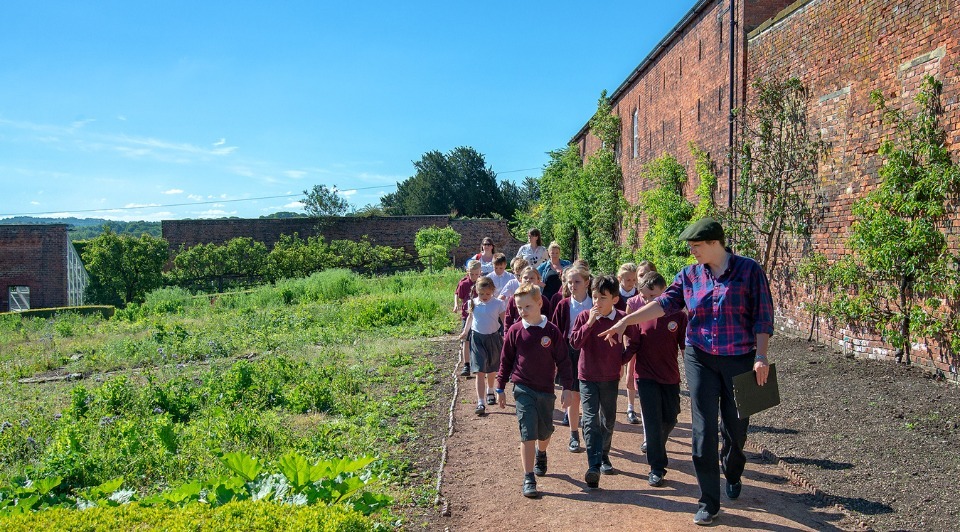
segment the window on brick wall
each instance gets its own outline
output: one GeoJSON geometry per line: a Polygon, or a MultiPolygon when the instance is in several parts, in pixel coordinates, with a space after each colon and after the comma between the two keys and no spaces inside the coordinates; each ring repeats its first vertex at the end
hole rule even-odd
{"type": "Polygon", "coordinates": [[[638,109],[635,109],[632,116],[632,155],[634,159],[638,157],[639,142],[638,117],[639,112],[638,109]]]}
{"type": "Polygon", "coordinates": [[[703,50],[702,44],[702,40],[698,40],[698,61],[702,60],[703,50]]]}
{"type": "Polygon", "coordinates": [[[682,55],[679,59],[678,72],[678,77],[682,79],[683,71],[683,62],[682,55]]]}
{"type": "Polygon", "coordinates": [[[30,290],[28,286],[9,286],[9,311],[24,311],[30,309],[30,290]]]}

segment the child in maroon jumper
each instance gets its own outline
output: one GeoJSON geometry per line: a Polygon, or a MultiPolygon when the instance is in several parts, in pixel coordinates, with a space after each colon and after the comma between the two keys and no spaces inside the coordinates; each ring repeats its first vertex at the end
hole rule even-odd
{"type": "Polygon", "coordinates": [[[514,397],[521,438],[521,461],[524,471],[523,496],[535,498],[538,494],[535,476],[544,476],[547,470],[547,446],[554,430],[552,416],[555,405],[554,381],[556,376],[562,386],[561,408],[569,402],[573,379],[566,348],[566,343],[560,330],[540,313],[542,298],[539,287],[525,282],[516,291],[513,298],[521,319],[507,330],[500,359],[496,390],[500,407],[505,409],[506,401],[503,389],[508,379],[514,383],[514,397]]]}
{"type": "Polygon", "coordinates": [[[578,367],[578,377],[580,381],[580,393],[583,416],[583,429],[588,461],[588,470],[583,478],[589,488],[597,488],[601,474],[614,474],[614,469],[609,458],[615,421],[619,384],[622,367],[633,354],[628,354],[622,342],[612,343],[598,336],[625,316],[623,312],[616,309],[615,305],[619,297],[619,284],[616,278],[608,275],[595,278],[592,286],[593,304],[590,310],[579,315],[574,323],[570,338],[571,347],[581,350],[578,367]]]}
{"type": "MultiPolygon", "coordinates": [[[[680,408],[680,379],[678,355],[684,351],[687,317],[682,311],[634,326],[629,336],[629,351],[636,354],[636,366],[634,376],[644,420],[645,452],[650,469],[648,480],[650,486],[658,487],[662,485],[668,462],[666,450],[666,441],[676,424],[680,408]]],[[[651,272],[644,276],[639,287],[645,299],[649,301],[663,293],[666,288],[666,281],[659,273],[651,272]]]]}
{"type": "MultiPolygon", "coordinates": [[[[542,290],[542,284],[539,272],[535,268],[527,266],[520,274],[521,284],[530,284],[536,286],[542,290]]],[[[508,329],[515,323],[519,322],[521,318],[519,314],[513,294],[507,301],[507,311],[505,319],[505,328],[508,329]]],[[[552,308],[548,300],[541,295],[541,305],[540,314],[550,317],[552,308]]],[[[524,259],[514,259],[522,261],[524,259]]]]}
{"type": "MultiPolygon", "coordinates": [[[[473,289],[475,284],[481,273],[481,266],[479,261],[472,259],[468,261],[466,266],[467,274],[459,283],[455,291],[455,302],[453,312],[461,312],[461,330],[465,329],[467,314],[467,303],[475,295],[473,289]]],[[[461,341],[461,353],[463,368],[460,375],[466,377],[470,377],[469,350],[469,337],[461,341]]]]}
{"type": "MultiPolygon", "coordinates": [[[[566,287],[571,295],[560,300],[554,308],[552,321],[568,339],[578,316],[588,313],[593,304],[588,291],[588,285],[590,278],[590,271],[581,266],[571,266],[565,270],[566,287]]],[[[579,438],[580,418],[580,407],[579,386],[574,392],[562,423],[570,427],[570,440],[568,446],[568,450],[575,453],[584,451],[579,438]]],[[[579,348],[575,348],[571,345],[568,350],[572,371],[576,375],[580,353],[579,348]]]]}

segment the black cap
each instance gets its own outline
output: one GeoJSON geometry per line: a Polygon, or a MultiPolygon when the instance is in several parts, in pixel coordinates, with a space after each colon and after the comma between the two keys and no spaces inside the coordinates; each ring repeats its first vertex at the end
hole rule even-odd
{"type": "Polygon", "coordinates": [[[704,218],[690,224],[679,236],[679,240],[690,241],[710,241],[715,240],[717,241],[724,240],[724,232],[720,223],[711,218],[704,218]]]}

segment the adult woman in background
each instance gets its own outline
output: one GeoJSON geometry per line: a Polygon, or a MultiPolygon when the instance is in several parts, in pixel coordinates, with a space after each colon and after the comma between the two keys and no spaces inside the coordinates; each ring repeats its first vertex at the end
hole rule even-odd
{"type": "MultiPolygon", "coordinates": [[[[528,243],[520,247],[516,255],[518,257],[525,259],[530,267],[537,268],[548,259],[548,254],[547,249],[542,244],[541,235],[539,229],[535,228],[531,228],[528,232],[528,243]]],[[[518,274],[521,272],[514,272],[518,274]]]]}
{"type": "Polygon", "coordinates": [[[560,245],[555,241],[550,243],[547,249],[549,259],[538,267],[538,271],[544,284],[542,296],[549,300],[553,295],[560,291],[562,284],[562,273],[565,268],[570,265],[570,262],[560,258],[560,245]]]}
{"type": "Polygon", "coordinates": [[[686,241],[697,264],[685,267],[663,294],[621,320],[602,335],[614,342],[630,324],[642,323],[687,308],[689,315],[683,359],[691,400],[692,430],[692,455],[701,495],[694,522],[699,525],[711,524],[720,511],[720,472],[726,477],[726,493],[729,499],[738,499],[742,486],[741,479],[746,460],[743,450],[750,418],[740,419],[734,399],[732,377],[754,370],[758,385],[765,385],[768,375],[768,343],[774,329],[772,299],[767,278],[760,265],[752,259],[735,255],[726,247],[722,225],[712,219],[705,218],[688,226],[679,238],[686,241]],[[718,429],[722,436],[723,444],[718,453],[718,429]]]}

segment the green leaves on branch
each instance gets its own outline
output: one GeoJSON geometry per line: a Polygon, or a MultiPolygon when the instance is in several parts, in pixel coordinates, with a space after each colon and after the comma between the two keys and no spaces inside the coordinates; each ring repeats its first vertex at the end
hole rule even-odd
{"type": "Polygon", "coordinates": [[[883,141],[879,152],[886,160],[879,171],[880,185],[853,206],[854,222],[849,243],[852,254],[833,266],[830,274],[839,294],[830,302],[834,317],[872,326],[897,350],[895,357],[909,364],[912,339],[922,336],[935,338],[941,346],[955,356],[960,343],[960,319],[957,315],[960,280],[956,269],[957,258],[949,252],[943,228],[952,202],[960,191],[960,166],[953,162],[945,145],[945,132],[939,123],[941,83],[927,75],[915,100],[918,111],[914,114],[889,106],[880,92],[874,92],[870,99],[893,130],[891,138],[883,141]]]}
{"type": "Polygon", "coordinates": [[[138,238],[132,236],[116,234],[106,227],[101,235],[86,242],[83,247],[82,257],[86,268],[91,278],[86,290],[85,299],[87,303],[108,304],[121,307],[132,302],[142,302],[147,293],[163,285],[162,269],[167,259],[167,244],[165,240],[145,234],[138,238]]]}
{"type": "Polygon", "coordinates": [[[461,235],[450,227],[423,227],[416,234],[414,243],[418,253],[418,257],[422,265],[432,268],[442,268],[450,265],[450,252],[461,244],[461,235]]]}

